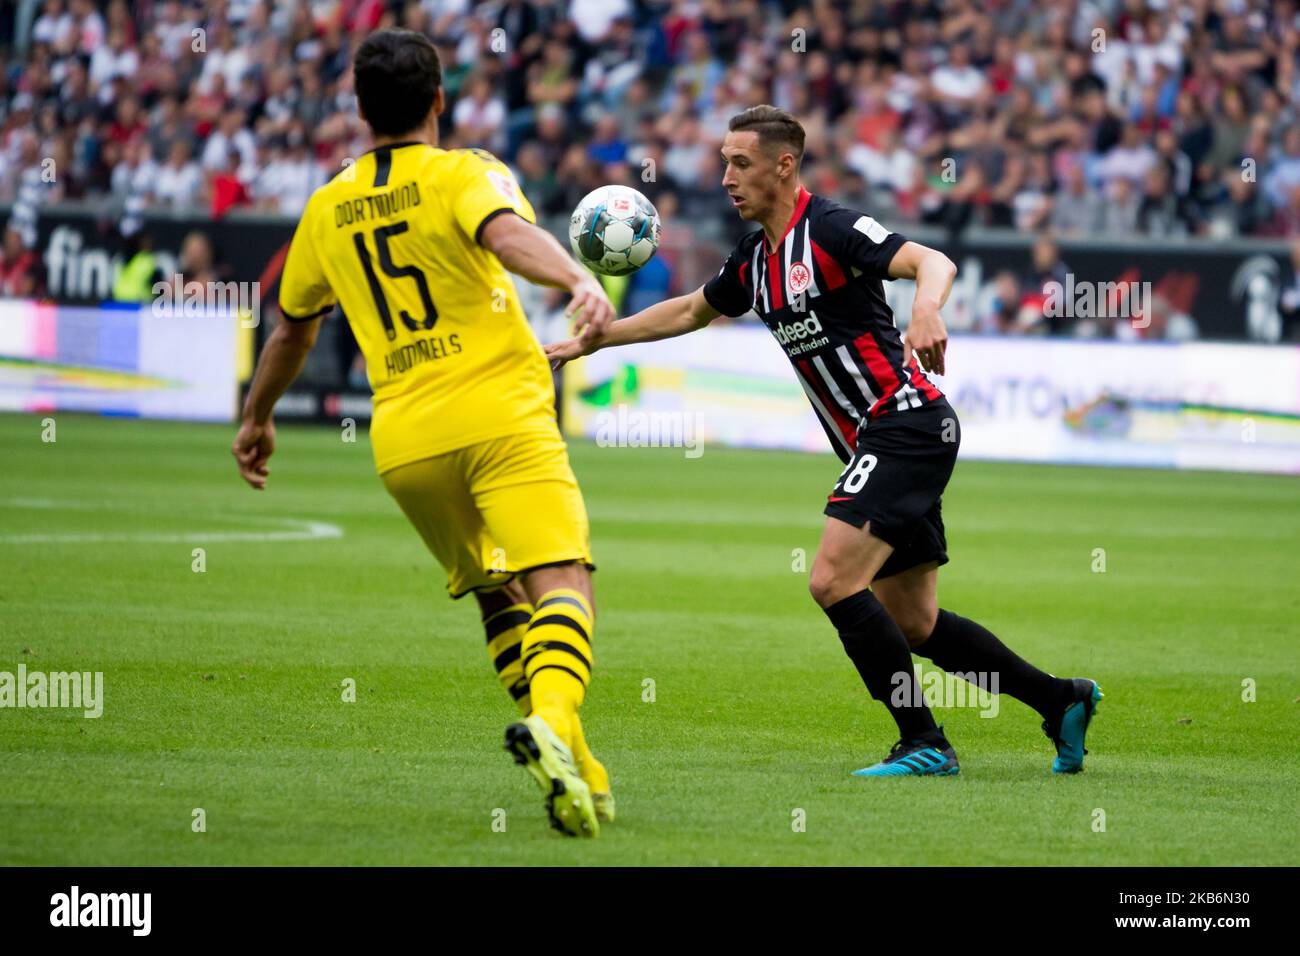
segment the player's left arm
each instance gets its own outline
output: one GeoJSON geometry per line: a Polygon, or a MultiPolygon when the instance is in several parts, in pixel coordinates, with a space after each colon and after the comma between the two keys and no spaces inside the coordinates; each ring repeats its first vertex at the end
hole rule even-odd
{"type": "Polygon", "coordinates": [[[240,427],[232,446],[241,477],[257,490],[264,490],[269,472],[268,461],[274,451],[275,435],[272,413],[276,403],[300,373],[317,338],[322,320],[335,307],[335,297],[322,267],[311,229],[314,203],[309,202],[290,245],[280,283],[279,301],[282,319],[268,338],[258,362],[245,404],[240,427]]]}
{"type": "Polygon", "coordinates": [[[916,287],[911,324],[903,338],[904,364],[910,363],[914,353],[925,370],[943,374],[947,333],[939,313],[949,294],[956,271],[955,265],[943,254],[890,231],[871,217],[840,207],[831,209],[819,223],[814,221],[812,238],[837,259],[853,267],[856,272],[874,279],[889,280],[900,278],[915,279],[916,287]]]}
{"type": "Polygon", "coordinates": [[[908,240],[900,246],[889,262],[888,277],[914,279],[916,285],[911,322],[903,338],[904,364],[909,363],[914,352],[924,370],[944,374],[947,332],[940,313],[950,294],[957,269],[954,263],[942,252],[908,240]]]}

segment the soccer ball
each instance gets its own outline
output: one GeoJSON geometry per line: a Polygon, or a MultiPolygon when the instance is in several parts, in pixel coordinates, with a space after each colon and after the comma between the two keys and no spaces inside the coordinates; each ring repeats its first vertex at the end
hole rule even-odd
{"type": "Polygon", "coordinates": [[[655,253],[660,240],[660,220],[656,209],[644,195],[629,186],[609,185],[596,189],[583,198],[571,215],[569,229],[571,247],[577,259],[594,272],[611,276],[627,275],[645,265],[655,253]]]}

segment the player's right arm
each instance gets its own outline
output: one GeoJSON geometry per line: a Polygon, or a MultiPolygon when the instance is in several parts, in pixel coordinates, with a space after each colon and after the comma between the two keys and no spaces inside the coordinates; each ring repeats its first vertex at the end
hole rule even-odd
{"type": "Polygon", "coordinates": [[[690,294],[665,300],[624,319],[611,323],[604,332],[587,340],[578,337],[546,346],[546,354],[553,368],[558,368],[571,359],[590,354],[600,348],[658,340],[678,336],[704,327],[721,314],[705,298],[703,287],[690,294]]]}
{"type": "Polygon", "coordinates": [[[574,339],[547,346],[546,351],[553,368],[559,368],[564,362],[604,347],[659,340],[684,334],[703,327],[720,315],[738,317],[750,311],[753,304],[752,294],[742,280],[744,266],[739,248],[732,252],[716,275],[693,293],[666,300],[611,325],[607,331],[589,341],[574,339]]]}
{"type": "Polygon", "coordinates": [[[507,270],[535,283],[566,289],[573,296],[564,314],[569,318],[576,316],[576,329],[586,338],[600,334],[613,319],[613,307],[599,282],[577,263],[550,234],[535,225],[535,212],[508,167],[484,150],[464,150],[457,153],[457,161],[440,184],[452,197],[452,212],[465,234],[493,254],[507,270]]]}
{"type": "Polygon", "coordinates": [[[517,215],[499,215],[482,225],[480,243],[495,255],[506,269],[534,283],[568,290],[572,298],[565,312],[566,319],[576,317],[575,330],[588,340],[597,337],[609,327],[614,315],[613,307],[598,280],[573,260],[553,236],[517,215]]]}

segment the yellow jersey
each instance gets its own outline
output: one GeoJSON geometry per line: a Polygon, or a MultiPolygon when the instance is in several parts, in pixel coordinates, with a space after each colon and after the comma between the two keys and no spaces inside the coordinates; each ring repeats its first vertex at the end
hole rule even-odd
{"type": "Polygon", "coordinates": [[[377,147],[312,194],[292,239],[281,278],[279,302],[285,321],[315,320],[341,304],[365,359],[374,402],[371,436],[378,472],[509,434],[556,432],[554,393],[548,362],[527,322],[510,277],[496,256],[478,244],[484,226],[499,213],[514,213],[533,223],[536,214],[507,166],[479,149],[442,150],[417,141],[377,147]]]}

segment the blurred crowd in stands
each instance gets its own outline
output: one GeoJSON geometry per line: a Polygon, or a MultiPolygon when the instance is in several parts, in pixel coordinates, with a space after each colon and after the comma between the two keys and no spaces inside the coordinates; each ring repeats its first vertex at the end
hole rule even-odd
{"type": "Polygon", "coordinates": [[[809,131],[803,181],[813,190],[865,209],[894,229],[927,222],[954,232],[975,226],[1050,232],[1054,237],[1300,236],[1300,129],[1294,109],[1300,90],[1300,11],[1295,0],[1062,0],[503,0],[45,0],[14,7],[0,30],[0,200],[16,203],[10,225],[20,246],[33,245],[36,209],[55,199],[111,197],[131,216],[151,207],[200,208],[215,218],[239,207],[296,215],[312,190],[370,146],[352,94],[351,53],[369,30],[393,25],[426,32],[441,51],[448,104],[443,120],[444,146],[484,146],[510,162],[539,213],[565,216],[585,192],[607,182],[627,182],[648,194],[666,220],[715,220],[730,237],[744,230],[721,191],[718,149],[731,114],[766,101],[796,113],[809,131]]]}

